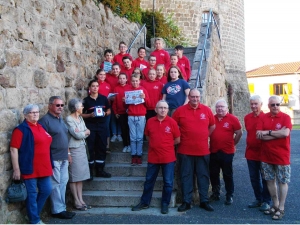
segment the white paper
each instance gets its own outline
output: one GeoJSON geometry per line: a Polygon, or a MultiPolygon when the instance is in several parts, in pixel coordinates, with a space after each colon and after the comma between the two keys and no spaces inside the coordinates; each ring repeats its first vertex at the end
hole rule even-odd
{"type": "Polygon", "coordinates": [[[135,91],[126,91],[125,94],[125,103],[128,104],[136,104],[134,105],[140,104],[145,102],[143,98],[140,98],[140,94],[144,93],[143,92],[143,90],[137,90],[135,91]]]}

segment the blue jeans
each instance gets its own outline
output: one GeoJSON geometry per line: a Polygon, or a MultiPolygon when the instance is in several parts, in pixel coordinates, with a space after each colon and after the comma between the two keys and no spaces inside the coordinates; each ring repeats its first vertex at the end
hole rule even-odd
{"type": "Polygon", "coordinates": [[[157,177],[161,166],[162,170],[164,184],[162,194],[161,205],[169,205],[172,193],[173,188],[174,172],[175,162],[170,162],[172,163],[160,164],[156,164],[148,163],[146,175],[146,180],[144,184],[144,188],[142,197],[141,198],[141,203],[145,204],[150,205],[151,200],[155,183],[157,177]]]}
{"type": "Polygon", "coordinates": [[[223,179],[225,184],[226,196],[228,197],[232,197],[234,192],[233,170],[232,164],[234,155],[235,154],[227,154],[220,150],[216,153],[211,153],[210,158],[210,178],[212,187],[212,191],[214,195],[220,195],[220,190],[221,186],[220,181],[220,171],[222,168],[223,179]]]}
{"type": "Polygon", "coordinates": [[[143,141],[143,137],[145,125],[146,119],[145,121],[145,116],[128,116],[128,122],[130,133],[130,139],[131,155],[134,156],[136,155],[141,156],[142,154],[143,141]]]}
{"type": "Polygon", "coordinates": [[[107,132],[107,137],[110,137],[111,136],[110,132],[110,128],[111,114],[107,116],[106,117],[106,121],[105,121],[107,132]]]}
{"type": "Polygon", "coordinates": [[[269,193],[266,181],[262,178],[261,167],[261,161],[247,160],[251,184],[253,189],[256,200],[262,203],[265,202],[269,204],[270,204],[271,200],[271,197],[269,193]]]}
{"type": "Polygon", "coordinates": [[[52,189],[51,180],[49,176],[48,177],[36,178],[26,179],[24,180],[26,187],[27,191],[26,208],[28,217],[31,224],[35,224],[39,222],[41,220],[39,216],[47,199],[51,193],[52,189]]]}
{"type": "Polygon", "coordinates": [[[121,129],[120,124],[115,115],[115,114],[111,108],[111,114],[110,125],[111,131],[113,135],[121,135],[121,129]]]}
{"type": "Polygon", "coordinates": [[[53,174],[51,178],[52,186],[52,192],[50,196],[51,208],[51,210],[52,214],[56,214],[66,210],[65,198],[66,192],[66,186],[69,178],[68,173],[68,164],[69,166],[68,160],[56,160],[58,161],[53,161],[54,163],[53,174]]]}

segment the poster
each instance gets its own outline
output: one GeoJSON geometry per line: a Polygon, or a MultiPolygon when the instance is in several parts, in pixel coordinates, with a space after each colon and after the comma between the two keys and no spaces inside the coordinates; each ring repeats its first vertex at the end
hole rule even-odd
{"type": "Polygon", "coordinates": [[[140,104],[145,102],[143,98],[140,98],[140,94],[144,93],[143,92],[143,90],[137,90],[135,91],[126,91],[125,94],[125,103],[128,104],[136,104],[134,105],[140,104]]]}

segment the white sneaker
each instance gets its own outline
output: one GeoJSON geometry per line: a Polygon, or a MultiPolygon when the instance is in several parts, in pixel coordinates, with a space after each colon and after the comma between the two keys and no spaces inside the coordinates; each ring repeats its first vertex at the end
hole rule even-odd
{"type": "Polygon", "coordinates": [[[122,152],[124,153],[127,152],[127,146],[124,147],[122,152]]]}
{"type": "Polygon", "coordinates": [[[117,139],[119,142],[122,142],[123,140],[120,134],[119,136],[118,134],[117,139]]]}
{"type": "Polygon", "coordinates": [[[127,146],[127,152],[130,153],[131,153],[131,147],[129,146],[127,146]]]}
{"type": "Polygon", "coordinates": [[[45,224],[41,219],[37,224],[45,224]]]}
{"type": "Polygon", "coordinates": [[[114,134],[110,141],[113,142],[115,142],[117,140],[117,136],[115,135],[114,134]]]}

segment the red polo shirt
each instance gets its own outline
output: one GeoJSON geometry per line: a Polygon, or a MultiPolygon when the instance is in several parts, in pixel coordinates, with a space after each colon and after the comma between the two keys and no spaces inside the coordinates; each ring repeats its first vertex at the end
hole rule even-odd
{"type": "Polygon", "coordinates": [[[204,105],[199,104],[198,108],[194,109],[189,105],[191,104],[187,104],[177,108],[172,117],[177,122],[180,129],[181,135],[181,139],[180,143],[178,147],[178,153],[185,154],[185,155],[202,156],[210,154],[208,145],[209,127],[215,125],[215,120],[212,112],[210,108],[204,105]]]}
{"type": "Polygon", "coordinates": [[[100,81],[98,80],[99,87],[98,92],[98,93],[103,95],[107,97],[110,92],[111,92],[111,88],[109,84],[108,83],[104,81],[100,81]]]}
{"type": "Polygon", "coordinates": [[[241,125],[237,117],[229,113],[227,113],[220,121],[217,116],[216,114],[215,117],[216,127],[215,129],[212,133],[210,137],[210,149],[211,153],[215,153],[221,150],[225,153],[228,154],[232,154],[235,152],[234,137],[234,132],[241,129],[241,125]]]}
{"type": "MultiPolygon", "coordinates": [[[[266,163],[278,165],[290,165],[290,135],[285,138],[280,138],[272,140],[266,141],[262,141],[261,156],[261,161],[266,163]]],[[[283,127],[289,128],[291,131],[292,127],[291,120],[290,116],[284,113],[280,112],[276,115],[272,116],[270,112],[263,115],[260,120],[257,126],[257,130],[275,130],[273,131],[279,130],[283,127]]]]}
{"type": "Polygon", "coordinates": [[[168,163],[176,161],[174,146],[174,139],[180,137],[180,132],[177,123],[173,119],[167,116],[163,121],[158,121],[157,117],[153,117],[148,120],[145,129],[145,135],[149,137],[148,162],[157,164],[164,163],[168,163]]]}
{"type": "Polygon", "coordinates": [[[261,140],[257,139],[256,136],[256,128],[260,118],[265,114],[261,111],[259,115],[256,116],[254,113],[250,113],[248,114],[244,117],[245,127],[247,132],[246,147],[245,157],[246,159],[251,160],[260,161],[260,160],[261,140]]]}

